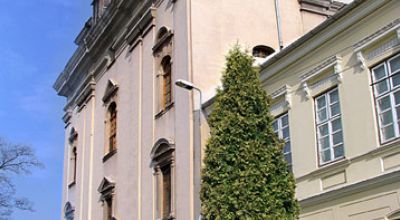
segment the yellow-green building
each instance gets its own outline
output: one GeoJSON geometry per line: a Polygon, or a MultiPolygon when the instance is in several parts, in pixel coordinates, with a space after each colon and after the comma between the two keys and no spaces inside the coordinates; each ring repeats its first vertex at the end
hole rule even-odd
{"type": "Polygon", "coordinates": [[[301,206],[301,220],[363,220],[400,219],[400,0],[357,0],[266,61],[262,66],[261,80],[266,90],[272,97],[271,112],[277,119],[274,125],[278,135],[286,140],[285,154],[288,161],[292,164],[292,168],[297,184],[296,194],[301,206]]]}

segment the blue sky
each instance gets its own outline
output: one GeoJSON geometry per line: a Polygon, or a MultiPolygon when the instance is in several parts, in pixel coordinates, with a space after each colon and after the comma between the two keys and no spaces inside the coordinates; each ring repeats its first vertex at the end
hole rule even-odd
{"type": "Polygon", "coordinates": [[[34,148],[40,160],[45,164],[46,168],[42,170],[35,170],[30,176],[14,177],[17,187],[17,195],[25,196],[35,203],[36,212],[32,213],[28,212],[16,211],[11,218],[17,220],[49,220],[60,219],[61,204],[64,125],[61,119],[63,114],[62,109],[65,103],[65,99],[56,95],[52,85],[58,75],[63,69],[76,47],[73,41],[85,22],[91,14],[90,0],[0,0],[3,7],[0,8],[0,136],[12,142],[28,144],[34,148]]]}

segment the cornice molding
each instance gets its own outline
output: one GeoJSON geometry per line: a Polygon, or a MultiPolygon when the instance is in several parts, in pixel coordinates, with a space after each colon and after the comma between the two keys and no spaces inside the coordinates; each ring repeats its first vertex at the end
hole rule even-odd
{"type": "Polygon", "coordinates": [[[309,13],[316,14],[328,17],[333,15],[339,10],[343,7],[345,6],[345,4],[337,1],[323,0],[299,0],[300,8],[301,11],[305,11],[309,13]]]}
{"type": "Polygon", "coordinates": [[[262,82],[266,81],[268,79],[284,69],[297,62],[310,53],[333,38],[337,37],[338,34],[343,32],[362,19],[374,12],[384,4],[388,3],[388,0],[375,1],[373,0],[356,0],[347,6],[312,30],[296,41],[269,59],[263,64],[261,65],[262,73],[260,77],[262,82]],[[350,16],[348,15],[352,12],[350,16]]]}
{"type": "Polygon", "coordinates": [[[364,49],[370,45],[376,42],[383,37],[392,32],[396,31],[398,39],[399,37],[400,39],[400,33],[399,35],[400,29],[400,18],[398,18],[387,25],[383,27],[377,31],[354,44],[353,47],[356,52],[360,51],[360,50],[364,49]]]}
{"type": "Polygon", "coordinates": [[[79,46],[67,64],[64,70],[59,76],[53,86],[57,91],[59,95],[65,96],[70,98],[71,94],[76,93],[77,88],[76,85],[80,84],[79,80],[86,77],[77,76],[78,74],[89,74],[93,72],[91,63],[104,57],[107,59],[108,67],[112,65],[116,52],[127,44],[132,42],[135,38],[143,35],[143,31],[148,32],[148,27],[151,23],[155,15],[155,8],[152,8],[152,1],[146,0],[142,1],[126,0],[114,0],[98,22],[89,29],[85,35],[80,37],[84,43],[79,46]],[[133,15],[129,15],[129,8],[137,8],[133,15]],[[136,33],[134,30],[138,30],[138,34],[134,36],[129,34],[136,33]],[[126,42],[128,37],[131,42],[126,42]]]}
{"type": "Polygon", "coordinates": [[[90,77],[90,80],[86,83],[83,84],[83,88],[79,90],[82,91],[77,95],[76,100],[76,104],[78,107],[82,107],[83,104],[86,104],[90,97],[94,96],[94,94],[96,83],[93,77],[90,77]]]}

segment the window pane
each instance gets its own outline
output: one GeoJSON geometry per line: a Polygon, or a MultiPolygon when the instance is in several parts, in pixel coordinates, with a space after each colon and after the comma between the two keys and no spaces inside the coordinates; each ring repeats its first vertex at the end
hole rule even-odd
{"type": "Polygon", "coordinates": [[[382,131],[383,139],[386,140],[391,138],[394,137],[395,133],[394,132],[394,127],[395,126],[392,125],[382,128],[382,131]]]}
{"type": "Polygon", "coordinates": [[[283,129],[282,132],[282,137],[283,135],[282,139],[290,138],[289,137],[289,128],[287,127],[283,129]]]}
{"type": "Polygon", "coordinates": [[[392,72],[396,72],[394,71],[400,70],[400,56],[397,57],[393,59],[389,62],[390,64],[391,73],[392,72]]]}
{"type": "Polygon", "coordinates": [[[328,149],[330,144],[329,143],[329,136],[325,137],[320,139],[320,148],[323,149],[328,149]]]}
{"type": "Polygon", "coordinates": [[[275,120],[272,125],[275,132],[277,133],[278,127],[278,122],[275,120]]]}
{"type": "Polygon", "coordinates": [[[392,123],[393,121],[392,115],[392,111],[388,111],[380,115],[381,123],[382,126],[384,126],[392,123]]]}
{"type": "Polygon", "coordinates": [[[338,91],[336,90],[330,93],[330,103],[334,103],[338,101],[339,97],[338,96],[338,91]]]}
{"type": "Polygon", "coordinates": [[[344,149],[343,145],[338,145],[340,146],[336,146],[334,149],[334,157],[337,158],[344,156],[344,149]]]}
{"type": "Polygon", "coordinates": [[[400,118],[400,106],[396,108],[397,118],[398,121],[400,118]]]}
{"type": "Polygon", "coordinates": [[[393,87],[396,87],[400,85],[400,74],[397,74],[392,77],[392,81],[393,87]]]}
{"type": "Polygon", "coordinates": [[[288,115],[284,115],[286,116],[283,116],[281,120],[282,126],[283,127],[287,126],[288,124],[288,115]]]}
{"type": "Polygon", "coordinates": [[[291,155],[290,153],[284,155],[285,160],[288,164],[292,164],[292,160],[291,155]]]}
{"type": "Polygon", "coordinates": [[[331,106],[331,116],[333,117],[340,114],[340,107],[339,103],[337,103],[331,106]]]}
{"type": "Polygon", "coordinates": [[[386,75],[386,74],[385,70],[384,65],[382,65],[378,67],[374,69],[373,68],[374,77],[374,81],[377,81],[385,77],[386,75]]]}
{"type": "Polygon", "coordinates": [[[333,144],[336,145],[343,142],[343,136],[341,130],[340,132],[333,134],[333,144]]]}
{"type": "Polygon", "coordinates": [[[328,133],[328,124],[325,124],[318,127],[318,128],[320,136],[326,136],[328,133]]]}
{"type": "Polygon", "coordinates": [[[318,116],[317,121],[320,122],[325,121],[327,119],[327,115],[326,108],[323,109],[319,111],[318,112],[318,116]]]}
{"type": "Polygon", "coordinates": [[[375,85],[375,89],[376,95],[379,95],[388,91],[389,89],[388,82],[389,81],[385,80],[381,82],[380,82],[375,85]]]}
{"type": "Polygon", "coordinates": [[[291,148],[290,141],[289,141],[285,143],[284,148],[284,153],[287,153],[291,151],[291,148]]]}
{"type": "Polygon", "coordinates": [[[334,132],[341,129],[342,127],[340,118],[338,119],[337,119],[333,121],[332,122],[332,132],[334,132]]]}
{"type": "Polygon", "coordinates": [[[399,92],[395,92],[394,95],[393,93],[395,101],[395,105],[396,105],[400,104],[400,91],[397,91],[399,92]]]}
{"type": "Polygon", "coordinates": [[[326,100],[325,96],[323,96],[317,99],[317,109],[320,109],[326,106],[326,100]]]}
{"type": "Polygon", "coordinates": [[[391,97],[387,96],[383,98],[379,100],[378,99],[378,103],[379,111],[382,112],[385,110],[390,108],[391,107],[390,98],[391,97]]]}
{"type": "Polygon", "coordinates": [[[322,152],[321,153],[321,161],[324,162],[322,163],[327,162],[331,160],[331,153],[329,149],[326,150],[322,152]]]}

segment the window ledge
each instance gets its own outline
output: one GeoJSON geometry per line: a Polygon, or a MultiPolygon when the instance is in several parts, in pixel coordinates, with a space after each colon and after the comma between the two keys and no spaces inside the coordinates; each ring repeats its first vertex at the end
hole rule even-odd
{"type": "Polygon", "coordinates": [[[370,154],[374,156],[390,151],[394,148],[397,148],[400,144],[400,137],[398,137],[396,138],[381,144],[380,145],[379,147],[373,150],[366,154],[370,154]]]}
{"type": "Polygon", "coordinates": [[[172,220],[176,219],[172,213],[167,217],[158,218],[157,220],[172,220]]]}
{"type": "Polygon", "coordinates": [[[174,102],[172,102],[167,105],[155,115],[155,119],[159,118],[167,112],[174,106],[174,102]]]}
{"type": "Polygon", "coordinates": [[[301,181],[308,178],[312,177],[316,177],[322,175],[331,174],[329,173],[335,172],[339,169],[341,169],[348,166],[350,164],[350,160],[347,159],[343,157],[343,158],[338,159],[329,163],[322,165],[316,170],[309,173],[296,178],[296,181],[301,181]]]}
{"type": "Polygon", "coordinates": [[[116,148],[115,150],[108,152],[105,156],[104,154],[103,160],[103,164],[105,162],[115,154],[117,153],[117,152],[116,148]]]}
{"type": "Polygon", "coordinates": [[[71,188],[76,185],[76,181],[75,180],[73,181],[68,184],[68,188],[71,188]]]}

